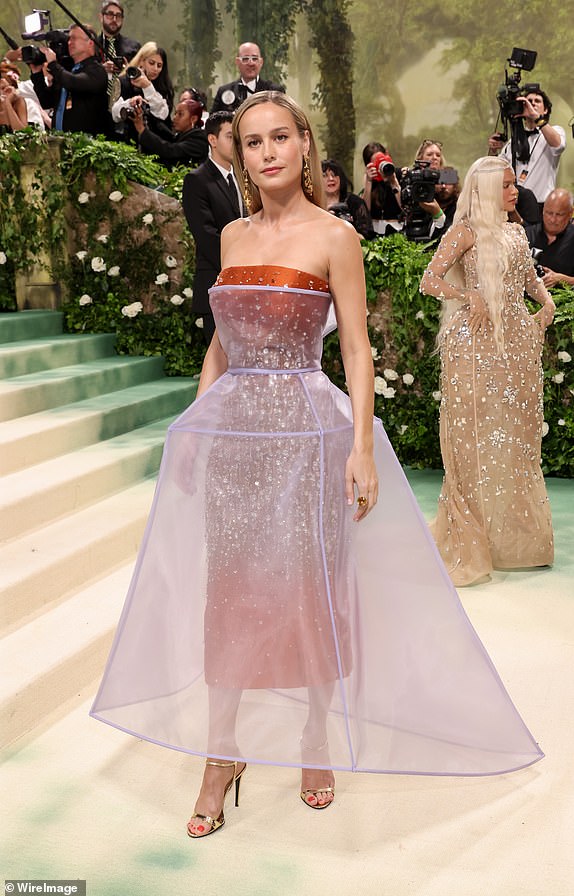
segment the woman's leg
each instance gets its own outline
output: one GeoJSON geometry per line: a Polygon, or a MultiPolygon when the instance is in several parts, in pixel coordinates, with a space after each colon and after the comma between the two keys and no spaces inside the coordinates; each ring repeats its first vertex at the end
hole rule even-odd
{"type": "MultiPolygon", "coordinates": [[[[328,766],[330,763],[327,734],[327,717],[334,690],[334,681],[309,688],[309,711],[307,721],[302,733],[301,744],[302,761],[307,765],[328,766]]],[[[335,780],[332,770],[328,768],[311,767],[302,769],[302,779],[301,794],[304,802],[313,808],[324,808],[333,801],[335,780]]]]}

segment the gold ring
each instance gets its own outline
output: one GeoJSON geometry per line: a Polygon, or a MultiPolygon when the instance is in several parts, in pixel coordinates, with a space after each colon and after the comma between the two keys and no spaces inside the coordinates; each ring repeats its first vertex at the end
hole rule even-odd
{"type": "Polygon", "coordinates": [[[367,506],[368,502],[367,498],[364,496],[359,496],[357,499],[357,503],[359,507],[363,507],[367,506]]]}

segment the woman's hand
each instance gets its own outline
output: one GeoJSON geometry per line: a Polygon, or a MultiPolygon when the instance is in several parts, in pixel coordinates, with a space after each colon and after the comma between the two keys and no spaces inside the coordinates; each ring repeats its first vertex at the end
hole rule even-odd
{"type": "Polygon", "coordinates": [[[151,84],[151,82],[146,75],[142,72],[140,76],[131,80],[131,84],[136,87],[143,89],[149,87],[151,84]]]}
{"type": "Polygon", "coordinates": [[[486,303],[480,291],[476,289],[469,289],[467,293],[470,308],[469,313],[469,326],[472,336],[476,335],[482,331],[486,333],[490,320],[486,303]]]}
{"type": "Polygon", "coordinates": [[[544,332],[553,321],[556,306],[553,300],[549,298],[542,306],[533,316],[544,332]]]}
{"type": "Polygon", "coordinates": [[[378,496],[378,478],[372,451],[363,451],[353,448],[346,463],[345,476],[345,484],[346,496],[348,505],[352,505],[355,501],[355,484],[358,492],[357,501],[358,507],[352,519],[357,522],[365,517],[376,504],[378,496]]]}

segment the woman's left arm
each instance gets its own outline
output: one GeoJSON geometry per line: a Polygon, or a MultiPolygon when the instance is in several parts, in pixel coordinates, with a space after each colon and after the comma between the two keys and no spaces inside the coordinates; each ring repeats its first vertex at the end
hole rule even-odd
{"type": "Polygon", "coordinates": [[[374,376],[372,354],[367,329],[366,294],[362,250],[350,225],[337,221],[329,236],[329,282],[334,301],[337,318],[340,343],[347,384],[352,406],[354,430],[354,443],[346,465],[345,477],[347,502],[351,505],[355,499],[354,486],[358,488],[358,496],[366,499],[365,505],[361,502],[353,517],[356,522],[362,519],[375,505],[378,495],[378,479],[373,456],[373,426],[374,376]]]}

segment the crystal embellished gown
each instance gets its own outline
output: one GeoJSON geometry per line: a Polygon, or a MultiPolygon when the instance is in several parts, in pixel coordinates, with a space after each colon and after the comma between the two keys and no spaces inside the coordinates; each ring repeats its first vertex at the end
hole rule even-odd
{"type": "Polygon", "coordinates": [[[136,736],[189,753],[275,765],[302,766],[301,739],[313,694],[329,694],[327,721],[329,749],[316,764],[343,770],[418,774],[489,775],[531,765],[543,755],[519,715],[461,605],[400,466],[379,421],[375,421],[376,458],[381,484],[379,503],[366,519],[356,525],[345,499],[344,470],[353,436],[350,400],[321,372],[322,333],[331,303],[327,283],[290,268],[259,266],[224,269],[210,297],[219,337],[228,359],[228,370],[172,424],[169,430],[152,509],[125,606],[91,715],[136,736]],[[220,750],[207,743],[210,718],[224,722],[228,705],[239,705],[232,729],[220,731],[220,750]]]}
{"type": "MultiPolygon", "coordinates": [[[[540,295],[541,283],[536,276],[526,237],[521,225],[507,224],[507,233],[512,242],[511,263],[501,286],[503,294],[502,321],[504,352],[498,350],[491,330],[471,336],[468,323],[469,303],[461,304],[451,318],[440,345],[441,379],[440,440],[445,474],[436,517],[430,527],[453,582],[458,586],[470,584],[489,574],[493,568],[508,569],[548,565],[553,563],[553,534],[550,508],[540,464],[543,415],[543,373],[541,360],[544,337],[542,329],[524,304],[524,290],[535,299],[540,295]]],[[[439,297],[444,286],[440,275],[451,266],[455,249],[449,242],[440,246],[423,279],[421,289],[439,297]]],[[[477,285],[476,250],[474,246],[462,256],[465,286],[477,285]]]]}

